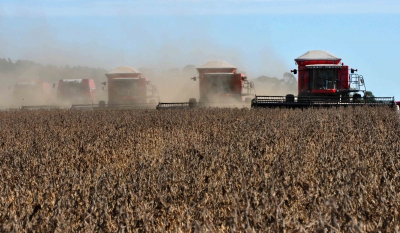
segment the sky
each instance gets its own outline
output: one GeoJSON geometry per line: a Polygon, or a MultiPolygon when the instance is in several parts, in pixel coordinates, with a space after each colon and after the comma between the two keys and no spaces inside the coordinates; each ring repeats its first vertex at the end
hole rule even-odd
{"type": "Polygon", "coordinates": [[[295,68],[294,59],[311,50],[325,50],[342,59],[345,64],[357,69],[359,74],[363,75],[367,88],[377,96],[394,96],[400,101],[399,81],[397,69],[400,64],[400,0],[337,0],[333,1],[299,0],[162,0],[142,0],[134,1],[124,0],[82,1],[74,0],[32,1],[22,0],[18,1],[0,0],[0,58],[31,60],[43,64],[98,67],[108,69],[125,65],[137,68],[166,69],[181,68],[189,64],[200,66],[212,60],[224,60],[238,67],[239,71],[246,72],[250,79],[265,75],[281,78],[283,73],[295,68]]]}

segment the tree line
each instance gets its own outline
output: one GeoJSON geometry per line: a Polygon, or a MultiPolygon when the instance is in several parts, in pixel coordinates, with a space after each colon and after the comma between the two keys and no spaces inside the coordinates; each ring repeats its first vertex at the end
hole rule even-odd
{"type": "MultiPolygon", "coordinates": [[[[96,85],[100,86],[100,83],[105,81],[106,79],[105,75],[109,70],[102,68],[93,68],[85,66],[79,66],[71,67],[67,65],[66,66],[44,65],[28,60],[18,60],[14,62],[9,58],[0,58],[0,79],[2,88],[12,86],[17,82],[22,81],[40,80],[52,83],[56,83],[61,79],[95,79],[96,85]]],[[[250,81],[253,81],[256,85],[256,89],[260,94],[267,93],[275,94],[278,91],[283,92],[279,94],[293,93],[297,93],[297,79],[290,73],[284,73],[282,78],[263,76],[265,75],[253,79],[249,77],[250,81]]],[[[155,84],[164,77],[175,77],[176,79],[169,80],[176,82],[180,79],[186,78],[187,80],[191,76],[197,76],[197,71],[195,65],[187,65],[181,69],[175,68],[164,71],[158,72],[154,70],[146,68],[140,68],[139,70],[143,73],[142,76],[153,79],[155,84]]]]}

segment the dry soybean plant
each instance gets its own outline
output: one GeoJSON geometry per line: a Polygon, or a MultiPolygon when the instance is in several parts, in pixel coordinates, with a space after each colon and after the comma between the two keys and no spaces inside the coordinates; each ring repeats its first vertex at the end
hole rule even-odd
{"type": "Polygon", "coordinates": [[[208,109],[165,111],[148,110],[120,111],[30,111],[0,112],[0,223],[1,231],[26,232],[68,232],[72,231],[119,232],[244,232],[398,232],[400,204],[400,171],[399,146],[400,124],[398,114],[387,108],[338,108],[334,109],[285,110],[281,109],[208,109]]]}

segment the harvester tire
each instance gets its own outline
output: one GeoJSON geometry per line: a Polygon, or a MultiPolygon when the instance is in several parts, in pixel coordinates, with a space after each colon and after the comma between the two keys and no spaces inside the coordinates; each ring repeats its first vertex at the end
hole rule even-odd
{"type": "Polygon", "coordinates": [[[297,101],[299,103],[305,103],[307,101],[306,97],[300,96],[298,96],[297,101]]]}
{"type": "Polygon", "coordinates": [[[104,101],[99,101],[99,108],[105,108],[106,106],[106,102],[104,101]]]}
{"type": "Polygon", "coordinates": [[[347,95],[341,97],[341,102],[344,103],[349,103],[350,101],[350,97],[347,95]]]}
{"type": "Polygon", "coordinates": [[[293,94],[287,94],[286,97],[286,102],[294,102],[295,98],[293,94]]]}
{"type": "Polygon", "coordinates": [[[354,94],[353,97],[353,102],[360,102],[361,98],[361,95],[359,94],[354,94]]]}
{"type": "Polygon", "coordinates": [[[190,108],[198,106],[197,105],[197,103],[196,98],[190,98],[189,101],[189,106],[190,108]]]}
{"type": "Polygon", "coordinates": [[[250,103],[252,100],[252,98],[248,97],[246,99],[245,97],[245,102],[248,103],[250,103]]]}

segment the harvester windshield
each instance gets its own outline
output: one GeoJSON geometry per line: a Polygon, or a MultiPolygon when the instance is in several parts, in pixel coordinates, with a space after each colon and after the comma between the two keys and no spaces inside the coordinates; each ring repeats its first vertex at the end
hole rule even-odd
{"type": "Polygon", "coordinates": [[[138,87],[138,79],[130,79],[125,78],[121,79],[115,79],[113,80],[115,88],[118,90],[115,94],[118,97],[128,97],[137,95],[138,87]]]}
{"type": "Polygon", "coordinates": [[[80,96],[86,93],[86,89],[88,89],[89,88],[81,84],[81,82],[73,81],[71,82],[63,82],[63,86],[60,90],[60,94],[64,97],[75,97],[80,96]]]}
{"type": "Polygon", "coordinates": [[[211,74],[206,74],[203,76],[204,90],[208,91],[207,95],[221,95],[232,94],[233,90],[232,90],[234,74],[228,73],[215,73],[211,74]]]}
{"type": "Polygon", "coordinates": [[[313,85],[312,89],[316,90],[327,89],[336,89],[337,73],[337,68],[336,70],[332,69],[311,69],[311,76],[313,80],[314,81],[309,83],[313,85]]]}
{"type": "Polygon", "coordinates": [[[210,79],[211,91],[214,94],[230,94],[232,91],[232,87],[231,89],[232,83],[231,85],[232,81],[230,77],[220,77],[218,78],[210,79]]]}

